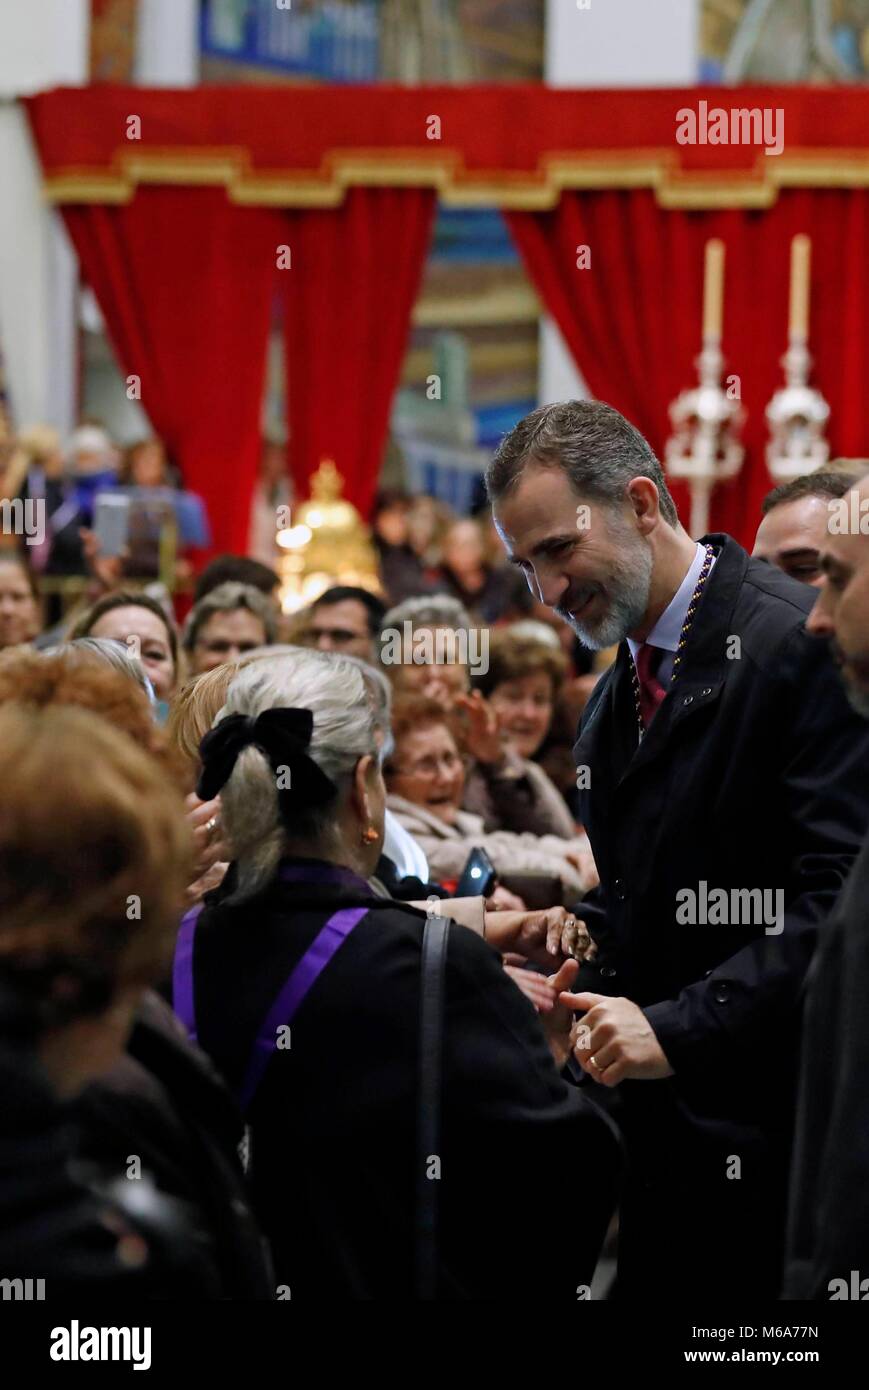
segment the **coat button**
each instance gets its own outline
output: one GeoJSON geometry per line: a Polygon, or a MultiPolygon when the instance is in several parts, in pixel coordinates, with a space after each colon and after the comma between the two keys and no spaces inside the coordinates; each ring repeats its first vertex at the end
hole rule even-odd
{"type": "Polygon", "coordinates": [[[693,703],[694,697],[693,695],[686,695],[683,700],[683,706],[687,706],[693,703]]]}
{"type": "Polygon", "coordinates": [[[600,969],[600,973],[602,977],[609,978],[615,977],[617,973],[615,968],[608,966],[602,966],[600,969]]]}
{"type": "Polygon", "coordinates": [[[705,697],[711,695],[712,691],[712,687],[707,687],[703,689],[702,694],[705,697]]]}
{"type": "Polygon", "coordinates": [[[728,1002],[730,998],[730,986],[725,982],[720,982],[715,986],[714,995],[716,1002],[723,1004],[728,1002]]]}
{"type": "Polygon", "coordinates": [[[625,900],[627,896],[627,887],[624,880],[620,878],[616,878],[613,885],[616,898],[621,901],[625,900]]]}

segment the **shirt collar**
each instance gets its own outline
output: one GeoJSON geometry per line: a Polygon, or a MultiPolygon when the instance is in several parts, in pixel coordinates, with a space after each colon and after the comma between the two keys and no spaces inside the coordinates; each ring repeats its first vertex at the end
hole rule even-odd
{"type": "MultiPolygon", "coordinates": [[[[687,611],[705,559],[706,547],[697,543],[694,558],[678,590],[645,640],[646,643],[662,650],[673,652],[677,650],[687,611]]],[[[642,643],[628,637],[627,641],[634,660],[642,643]]]]}

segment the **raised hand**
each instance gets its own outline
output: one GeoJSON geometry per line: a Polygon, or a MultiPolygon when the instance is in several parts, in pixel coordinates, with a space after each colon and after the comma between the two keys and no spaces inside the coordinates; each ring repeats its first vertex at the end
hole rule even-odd
{"type": "Polygon", "coordinates": [[[484,764],[494,764],[500,762],[504,752],[504,748],[495,712],[479,692],[475,691],[471,694],[460,694],[455,699],[455,707],[463,711],[466,717],[465,743],[468,750],[477,761],[484,764]]]}

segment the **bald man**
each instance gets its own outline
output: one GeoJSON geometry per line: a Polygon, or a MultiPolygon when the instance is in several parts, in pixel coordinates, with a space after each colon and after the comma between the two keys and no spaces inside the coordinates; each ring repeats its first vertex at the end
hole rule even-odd
{"type": "MultiPolygon", "coordinates": [[[[785,1298],[822,1300],[869,1299],[869,842],[868,838],[824,930],[810,971],[804,1016],[802,1066],[792,1177],[785,1287],[785,1298]]],[[[818,599],[806,625],[809,632],[829,639],[852,707],[869,720],[869,476],[845,498],[848,529],[831,528],[821,547],[820,564],[823,577],[818,599]]]]}

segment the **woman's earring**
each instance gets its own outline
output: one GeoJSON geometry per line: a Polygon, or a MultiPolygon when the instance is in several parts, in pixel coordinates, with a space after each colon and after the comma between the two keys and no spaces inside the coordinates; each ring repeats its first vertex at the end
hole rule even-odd
{"type": "Polygon", "coordinates": [[[361,833],[361,839],[364,844],[372,844],[379,840],[380,835],[376,828],[372,826],[367,826],[361,833]]]}

